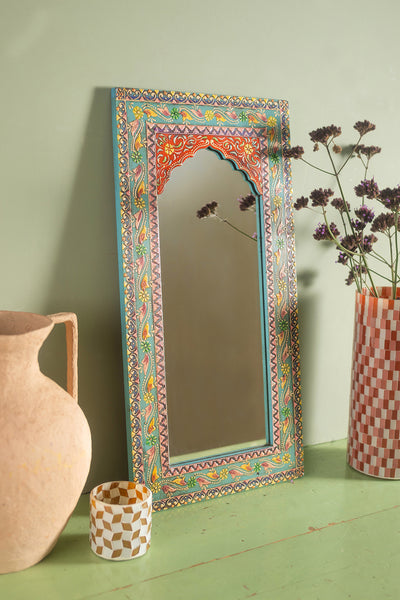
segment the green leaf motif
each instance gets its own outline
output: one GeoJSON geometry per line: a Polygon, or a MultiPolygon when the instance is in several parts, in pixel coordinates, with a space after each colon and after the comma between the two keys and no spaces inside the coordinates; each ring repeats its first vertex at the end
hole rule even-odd
{"type": "Polygon", "coordinates": [[[151,435],[146,438],[146,444],[149,446],[155,446],[157,442],[157,439],[155,435],[151,435]]]}
{"type": "Polygon", "coordinates": [[[278,325],[281,331],[286,331],[288,328],[288,323],[286,319],[281,319],[278,321],[278,325]]]}
{"type": "Polygon", "coordinates": [[[274,165],[279,164],[279,156],[275,153],[271,153],[269,156],[274,165]]]}
{"type": "Polygon", "coordinates": [[[142,256],[146,254],[147,252],[147,248],[142,244],[138,245],[137,245],[135,249],[138,256],[142,256]]]}
{"type": "Polygon", "coordinates": [[[276,244],[277,244],[277,248],[279,249],[283,249],[285,246],[285,242],[282,238],[278,238],[276,244]]]}
{"type": "Polygon", "coordinates": [[[150,343],[148,340],[145,340],[141,342],[141,347],[143,352],[146,353],[150,352],[151,348],[150,343]]]}
{"type": "Polygon", "coordinates": [[[177,107],[173,107],[171,110],[171,115],[172,119],[176,120],[179,119],[180,115],[180,113],[177,107]]]}
{"type": "Polygon", "coordinates": [[[140,151],[136,150],[135,150],[131,153],[131,157],[134,162],[138,163],[142,162],[142,157],[140,151]]]}

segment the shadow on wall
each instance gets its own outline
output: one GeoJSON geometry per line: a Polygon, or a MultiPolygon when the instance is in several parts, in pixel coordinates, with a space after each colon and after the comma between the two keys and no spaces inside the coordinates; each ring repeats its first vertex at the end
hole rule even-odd
{"type": "MultiPolygon", "coordinates": [[[[48,313],[72,311],[77,313],[79,329],[79,403],[88,420],[91,429],[93,454],[91,470],[85,487],[86,491],[104,481],[128,478],[119,302],[116,226],[113,174],[110,89],[96,89],[94,95],[63,236],[60,240],[59,253],[55,261],[54,277],[48,293],[48,303],[44,310],[48,313]]],[[[41,351],[40,362],[44,372],[65,387],[65,354],[64,327],[57,327],[41,351]]]]}
{"type": "Polygon", "coordinates": [[[310,422],[313,408],[310,401],[314,396],[316,353],[316,328],[318,308],[318,295],[313,284],[317,275],[316,271],[309,269],[303,269],[297,273],[298,289],[299,340],[299,347],[301,371],[301,387],[303,434],[304,443],[307,443],[308,432],[306,424],[310,422]]]}

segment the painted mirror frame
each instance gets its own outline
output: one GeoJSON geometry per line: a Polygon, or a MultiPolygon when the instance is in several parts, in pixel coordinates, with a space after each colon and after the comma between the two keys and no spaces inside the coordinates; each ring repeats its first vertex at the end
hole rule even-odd
{"type": "Polygon", "coordinates": [[[288,105],[287,101],[123,88],[113,88],[112,93],[114,163],[120,279],[122,335],[130,479],[144,484],[152,490],[155,511],[293,479],[303,475],[303,464],[296,278],[293,216],[291,204],[291,177],[289,161],[282,158],[282,149],[289,147],[288,105]],[[268,397],[269,439],[267,445],[181,464],[170,464],[169,456],[166,388],[157,199],[173,168],[180,165],[200,148],[211,148],[242,172],[260,198],[260,240],[263,289],[264,333],[269,392],[268,397]]]}

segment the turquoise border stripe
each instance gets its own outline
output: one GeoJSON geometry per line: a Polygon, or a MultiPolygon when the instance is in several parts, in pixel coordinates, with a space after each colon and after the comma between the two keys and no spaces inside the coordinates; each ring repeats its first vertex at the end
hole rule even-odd
{"type": "Polygon", "coordinates": [[[127,436],[129,480],[133,480],[132,431],[130,413],[129,381],[128,374],[128,368],[127,345],[125,342],[127,336],[125,314],[125,298],[122,247],[120,203],[119,169],[118,154],[118,135],[116,101],[116,88],[111,88],[112,118],[112,127],[113,149],[115,202],[118,254],[119,286],[120,296],[121,331],[122,341],[123,372],[124,386],[125,410],[125,417],[127,436]]]}
{"type": "Polygon", "coordinates": [[[258,264],[259,276],[260,310],[260,315],[262,338],[262,355],[264,388],[264,403],[265,415],[266,437],[266,446],[271,445],[273,437],[271,413],[271,405],[272,393],[271,389],[270,352],[269,341],[266,332],[269,326],[269,320],[268,301],[266,289],[266,271],[264,247],[265,242],[264,237],[264,212],[265,208],[259,195],[256,195],[257,237],[258,264]]]}

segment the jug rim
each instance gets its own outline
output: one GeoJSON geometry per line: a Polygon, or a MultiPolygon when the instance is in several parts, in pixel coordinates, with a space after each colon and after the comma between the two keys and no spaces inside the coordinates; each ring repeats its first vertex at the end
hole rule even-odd
{"type": "Polygon", "coordinates": [[[16,311],[0,310],[0,336],[4,336],[11,337],[24,335],[45,329],[46,329],[53,325],[53,321],[49,317],[30,312],[20,311],[16,311]]]}

